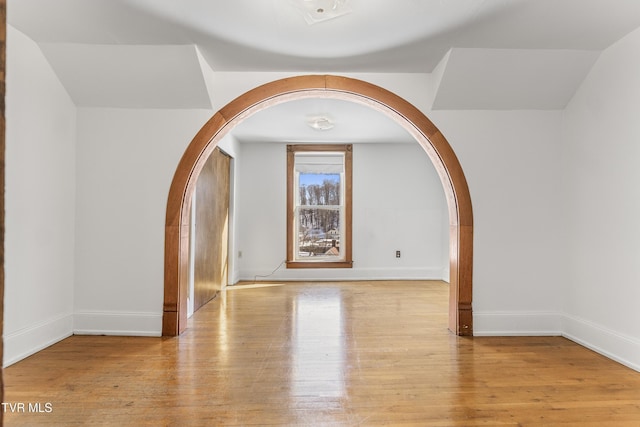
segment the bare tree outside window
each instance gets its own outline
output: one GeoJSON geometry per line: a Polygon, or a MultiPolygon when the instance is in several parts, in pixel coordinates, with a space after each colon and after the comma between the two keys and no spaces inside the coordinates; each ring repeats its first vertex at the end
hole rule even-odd
{"type": "Polygon", "coordinates": [[[298,257],[321,256],[340,257],[341,223],[341,196],[341,178],[340,174],[300,173],[298,177],[299,200],[298,221],[298,257]]]}
{"type": "Polygon", "coordinates": [[[287,266],[291,268],[305,268],[348,267],[352,266],[350,245],[351,233],[351,145],[289,145],[288,150],[288,222],[287,266]]]}

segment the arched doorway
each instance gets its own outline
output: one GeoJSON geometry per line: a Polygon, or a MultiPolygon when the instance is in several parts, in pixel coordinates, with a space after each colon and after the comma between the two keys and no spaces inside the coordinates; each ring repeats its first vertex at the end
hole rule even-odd
{"type": "Polygon", "coordinates": [[[473,219],[471,200],[466,179],[454,151],[434,124],[414,106],[398,96],[384,89],[369,83],[351,78],[327,75],[309,75],[278,80],[256,88],[235,99],[220,110],[202,127],[185,151],[174,175],[168,196],[165,227],[165,254],[163,323],[162,330],[164,336],[175,336],[185,330],[187,321],[188,244],[189,228],[189,201],[194,190],[196,179],[205,162],[220,140],[237,124],[245,118],[270,106],[291,100],[314,97],[338,98],[366,105],[388,115],[413,135],[429,156],[439,174],[447,200],[449,214],[450,266],[449,329],[457,335],[473,335],[472,308],[473,219]]]}

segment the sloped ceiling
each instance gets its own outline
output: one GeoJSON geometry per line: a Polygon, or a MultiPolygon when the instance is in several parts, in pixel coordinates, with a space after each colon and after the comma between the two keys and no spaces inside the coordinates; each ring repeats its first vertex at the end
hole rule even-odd
{"type": "Polygon", "coordinates": [[[59,43],[42,43],[41,48],[45,56],[53,67],[77,106],[94,107],[143,108],[212,108],[195,45],[98,45],[59,43]]]}
{"type": "Polygon", "coordinates": [[[503,49],[454,48],[446,55],[434,76],[436,89],[432,109],[489,109],[493,110],[516,109],[539,109],[544,110],[563,109],[567,104],[599,56],[599,51],[537,49],[533,50],[503,49]]]}
{"type": "Polygon", "coordinates": [[[313,0],[325,9],[346,2],[347,13],[337,18],[309,25],[296,7],[305,0],[236,0],[232,1],[182,0],[7,0],[8,23],[38,43],[77,105],[137,108],[211,108],[205,78],[218,71],[283,71],[300,73],[395,72],[432,74],[435,89],[433,109],[563,109],[601,51],[640,25],[640,0],[313,0]]]}

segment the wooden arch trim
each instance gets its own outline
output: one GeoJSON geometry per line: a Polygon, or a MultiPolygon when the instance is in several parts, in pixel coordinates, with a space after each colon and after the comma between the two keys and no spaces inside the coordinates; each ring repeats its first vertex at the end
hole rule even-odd
{"type": "Polygon", "coordinates": [[[451,146],[433,123],[413,105],[395,94],[375,85],[351,78],[327,75],[309,75],[282,79],[255,88],[235,99],[220,110],[201,128],[183,154],[173,178],[168,197],[165,228],[164,300],[162,333],[166,336],[176,336],[186,329],[187,315],[189,205],[195,186],[196,179],[206,160],[221,139],[238,123],[250,115],[276,104],[296,99],[315,97],[339,98],[367,105],[389,116],[411,133],[428,154],[441,179],[448,204],[450,230],[450,270],[449,329],[457,335],[473,335],[472,309],[473,221],[472,205],[467,182],[460,164],[451,146]]]}

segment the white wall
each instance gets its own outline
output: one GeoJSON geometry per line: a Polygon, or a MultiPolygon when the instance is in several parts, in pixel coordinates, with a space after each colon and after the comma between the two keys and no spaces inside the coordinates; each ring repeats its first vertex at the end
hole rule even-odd
{"type": "Polygon", "coordinates": [[[353,246],[354,268],[363,272],[365,278],[434,279],[448,281],[449,243],[448,207],[440,179],[424,149],[417,142],[413,144],[354,144],[353,153],[353,246]],[[395,250],[401,250],[401,259],[395,257],[395,250]]]}
{"type": "MultiPolygon", "coordinates": [[[[423,111],[427,111],[432,103],[433,93],[433,87],[430,74],[412,73],[347,73],[333,72],[332,75],[342,75],[368,82],[387,89],[404,98],[423,111]]],[[[213,110],[218,110],[236,98],[248,91],[266,83],[288,77],[310,74],[314,73],[300,72],[215,72],[214,80],[211,85],[216,98],[212,100],[213,110]]],[[[315,73],[316,74],[328,74],[326,73],[315,73]]]]}
{"type": "Polygon", "coordinates": [[[13,27],[8,26],[7,53],[6,142],[6,207],[4,337],[4,366],[13,363],[71,334],[73,325],[74,237],[76,110],[67,93],[35,43],[13,27]]]}
{"type": "Polygon", "coordinates": [[[207,110],[143,110],[82,108],[78,110],[77,191],[75,313],[75,333],[159,335],[161,330],[163,295],[164,229],[167,197],[172,178],[182,154],[195,134],[213,113],[207,110]]]}
{"type": "Polygon", "coordinates": [[[447,279],[448,247],[448,218],[446,202],[440,181],[424,150],[417,144],[353,144],[353,251],[354,267],[350,269],[286,269],[282,264],[286,256],[286,145],[271,143],[241,143],[241,155],[244,174],[239,175],[238,208],[237,226],[239,231],[236,249],[244,254],[239,260],[240,280],[253,280],[256,275],[269,275],[276,267],[281,266],[269,279],[301,279],[305,280],[352,279],[447,279]],[[395,258],[395,250],[401,250],[401,259],[395,258]]]}
{"type": "Polygon", "coordinates": [[[561,328],[561,293],[564,265],[561,233],[564,227],[559,222],[561,196],[559,186],[559,140],[562,114],[558,111],[433,111],[429,115],[449,141],[458,156],[469,184],[474,214],[474,258],[473,287],[474,333],[478,335],[559,335],[561,328]]]}
{"type": "Polygon", "coordinates": [[[640,371],[640,312],[637,305],[640,300],[640,119],[640,28],[605,51],[600,58],[565,111],[563,131],[563,157],[565,214],[563,223],[568,240],[566,263],[569,275],[563,294],[566,315],[564,329],[567,336],[640,371]]]}

